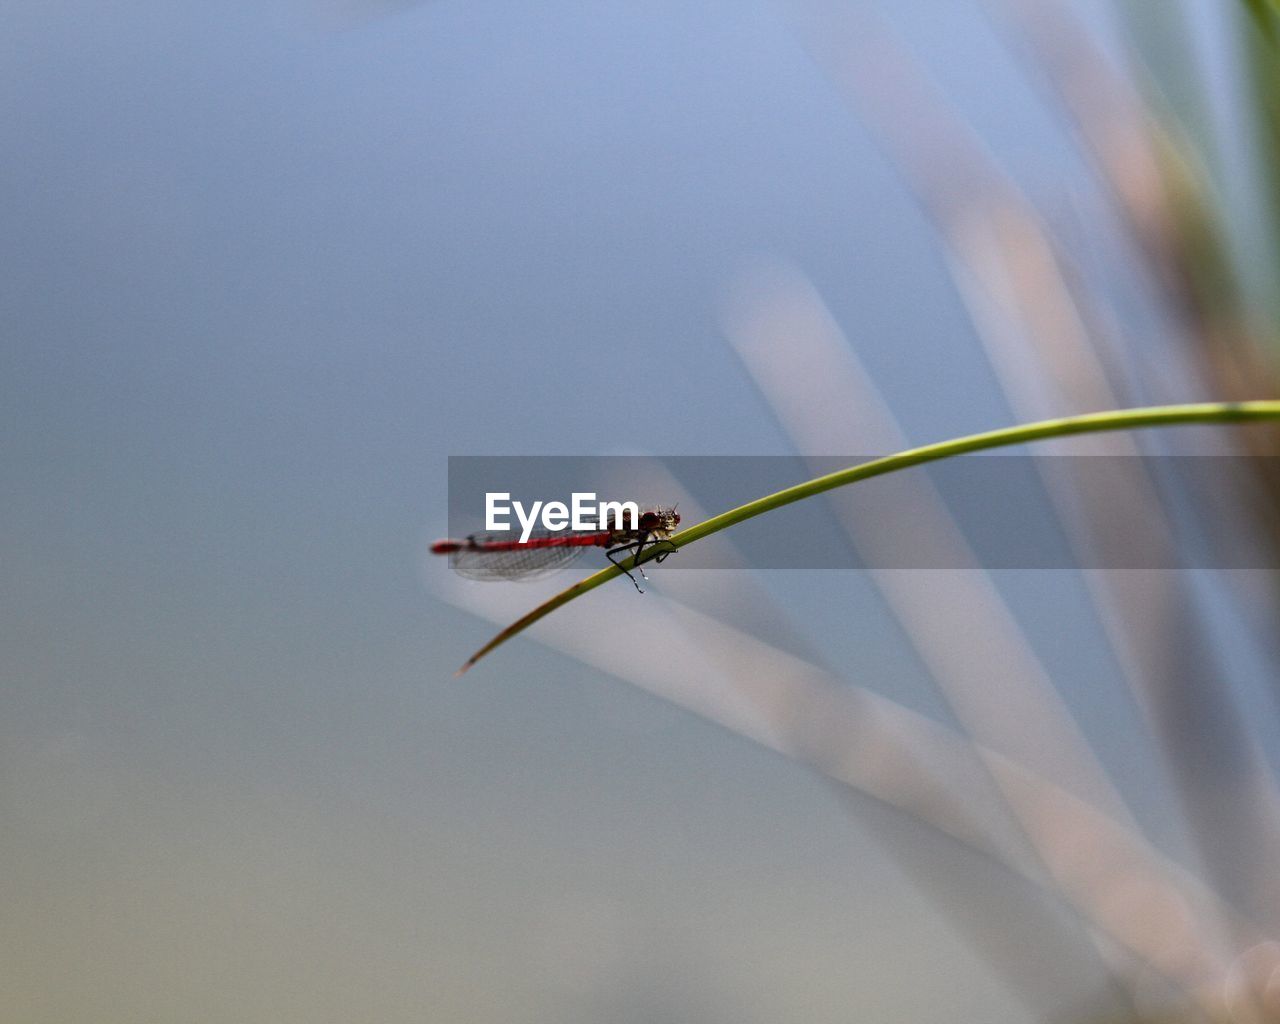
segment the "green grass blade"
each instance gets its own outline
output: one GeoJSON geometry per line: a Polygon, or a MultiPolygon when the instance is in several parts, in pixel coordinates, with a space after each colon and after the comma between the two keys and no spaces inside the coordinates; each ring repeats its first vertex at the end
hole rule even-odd
{"type": "MultiPolygon", "coordinates": [[[[922,446],[824,475],[760,498],[713,517],[672,536],[671,545],[680,548],[739,523],[784,506],[850,484],[932,462],[977,451],[1080,434],[1202,423],[1215,424],[1280,419],[1280,400],[1221,403],[1206,403],[1140,408],[1079,415],[1014,426],[922,446]]],[[[470,657],[456,674],[461,675],[491,651],[563,605],[636,566],[634,555],[574,584],[508,626],[470,657]]]]}
{"type": "Polygon", "coordinates": [[[1280,39],[1277,29],[1277,18],[1280,18],[1280,0],[1243,0],[1248,11],[1268,42],[1275,46],[1280,39]]]}

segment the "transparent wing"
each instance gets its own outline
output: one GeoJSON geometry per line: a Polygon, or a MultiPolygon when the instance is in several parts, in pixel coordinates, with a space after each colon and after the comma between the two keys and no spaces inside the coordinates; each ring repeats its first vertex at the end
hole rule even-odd
{"type": "Polygon", "coordinates": [[[485,550],[485,537],[476,537],[477,547],[464,548],[450,554],[451,565],[455,572],[465,577],[480,580],[525,580],[536,579],[557,572],[579,556],[587,547],[565,545],[508,547],[498,550],[485,550]]]}

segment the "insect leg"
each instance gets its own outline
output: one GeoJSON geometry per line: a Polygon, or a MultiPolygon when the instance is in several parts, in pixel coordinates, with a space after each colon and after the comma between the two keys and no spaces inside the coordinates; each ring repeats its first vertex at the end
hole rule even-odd
{"type": "MultiPolygon", "coordinates": [[[[612,564],[621,568],[621,564],[614,556],[617,554],[630,554],[636,546],[635,542],[622,545],[606,550],[606,557],[610,560],[612,564]]],[[[636,588],[639,593],[644,593],[635,578],[629,570],[623,570],[636,588]]]]}
{"type": "MultiPolygon", "coordinates": [[[[637,563],[648,538],[647,534],[641,533],[638,540],[614,547],[606,551],[606,555],[613,564],[620,567],[620,563],[614,558],[615,554],[625,552],[630,553],[634,550],[637,563]]],[[[643,593],[631,571],[623,570],[635,585],[638,592],[643,593]]],[[[638,569],[642,578],[648,581],[648,577],[638,563],[634,568],[638,569]]]]}
{"type": "Polygon", "coordinates": [[[670,555],[677,552],[680,549],[669,540],[664,540],[655,543],[651,550],[657,549],[660,545],[666,545],[665,549],[655,551],[651,560],[656,564],[660,564],[670,555]]]}

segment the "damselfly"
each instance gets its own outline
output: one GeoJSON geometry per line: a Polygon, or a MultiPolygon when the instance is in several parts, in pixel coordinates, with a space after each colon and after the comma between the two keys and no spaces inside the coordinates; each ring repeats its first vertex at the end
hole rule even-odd
{"type": "MultiPolygon", "coordinates": [[[[526,540],[515,539],[509,534],[473,534],[462,540],[440,540],[431,545],[432,553],[450,556],[451,567],[461,575],[478,580],[521,580],[537,578],[558,571],[588,548],[604,548],[606,555],[614,565],[621,565],[619,559],[634,554],[638,563],[647,550],[651,554],[645,560],[660,563],[677,549],[667,539],[681,521],[675,508],[659,507],[641,512],[631,528],[621,524],[614,529],[587,531],[533,531],[526,540]]],[[[631,572],[624,570],[639,592],[643,592],[631,572]]],[[[641,578],[649,579],[637,563],[641,578]]]]}

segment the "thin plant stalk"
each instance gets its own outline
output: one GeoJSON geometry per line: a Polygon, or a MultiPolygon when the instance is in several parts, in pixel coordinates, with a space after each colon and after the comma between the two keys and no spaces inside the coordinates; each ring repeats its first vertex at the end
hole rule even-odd
{"type": "MultiPolygon", "coordinates": [[[[974,452],[1080,434],[1194,424],[1218,424],[1280,420],[1280,400],[1220,403],[1198,403],[1117,410],[1052,419],[975,434],[918,447],[827,474],[762,497],[710,518],[671,537],[666,549],[678,549],[754,517],[834,489],[924,464],[974,452]]],[[[613,578],[638,567],[634,555],[570,586],[504,629],[468,659],[456,674],[463,674],[487,654],[555,610],[613,578]]]]}

